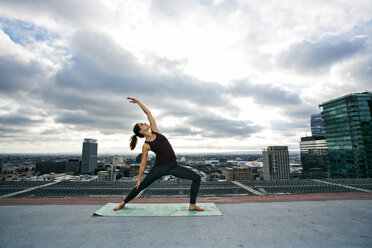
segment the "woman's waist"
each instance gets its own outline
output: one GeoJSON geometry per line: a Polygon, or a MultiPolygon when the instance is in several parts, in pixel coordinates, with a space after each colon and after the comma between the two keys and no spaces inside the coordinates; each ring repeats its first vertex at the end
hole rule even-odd
{"type": "Polygon", "coordinates": [[[177,160],[176,158],[169,160],[159,160],[158,157],[155,161],[155,166],[170,166],[174,164],[177,164],[177,160]]]}

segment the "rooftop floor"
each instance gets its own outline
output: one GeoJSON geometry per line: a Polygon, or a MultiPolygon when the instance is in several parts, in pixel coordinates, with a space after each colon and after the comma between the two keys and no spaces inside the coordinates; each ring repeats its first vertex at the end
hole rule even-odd
{"type": "MultiPolygon", "coordinates": [[[[93,216],[94,212],[109,202],[120,202],[133,186],[133,182],[123,183],[101,182],[0,182],[0,241],[1,247],[142,247],[291,247],[301,248],[306,247],[372,247],[372,179],[337,179],[313,180],[248,181],[220,182],[202,182],[196,202],[214,202],[224,216],[162,217],[109,217],[93,216]]],[[[155,203],[188,202],[190,182],[156,182],[128,204],[139,203],[155,203]]]]}
{"type": "MultiPolygon", "coordinates": [[[[253,247],[335,247],[339,248],[348,247],[369,247],[372,243],[372,202],[370,193],[359,193],[365,196],[367,200],[345,200],[339,195],[338,200],[326,200],[325,196],[319,200],[286,201],[244,202],[234,201],[234,197],[219,197],[221,198],[231,198],[229,203],[218,202],[218,196],[214,199],[223,216],[179,217],[109,217],[93,216],[92,214],[101,207],[100,204],[84,205],[73,204],[68,206],[57,202],[48,202],[52,205],[28,205],[26,201],[22,206],[5,201],[23,199],[0,199],[0,216],[1,220],[0,231],[0,243],[2,247],[124,247],[253,247]]],[[[146,200],[156,202],[156,198],[142,199],[138,198],[129,204],[146,200]]],[[[104,205],[104,201],[115,199],[103,199],[94,198],[93,200],[104,205]]],[[[188,198],[173,198],[173,200],[184,201],[188,198]]],[[[204,202],[208,198],[198,198],[198,202],[204,202]]],[[[261,200],[271,196],[260,196],[261,200]]],[[[245,196],[250,199],[255,196],[245,196]]],[[[65,201],[63,204],[72,204],[65,201]]],[[[300,194],[297,199],[302,199],[300,194]]]]}

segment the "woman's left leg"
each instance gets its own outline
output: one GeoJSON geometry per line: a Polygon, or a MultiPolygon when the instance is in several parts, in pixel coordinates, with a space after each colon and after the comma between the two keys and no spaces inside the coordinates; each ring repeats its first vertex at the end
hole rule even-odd
{"type": "Polygon", "coordinates": [[[190,190],[190,204],[196,204],[196,199],[199,189],[201,180],[201,176],[192,170],[180,165],[178,163],[168,171],[168,174],[184,179],[188,179],[192,180],[192,182],[190,190]]]}

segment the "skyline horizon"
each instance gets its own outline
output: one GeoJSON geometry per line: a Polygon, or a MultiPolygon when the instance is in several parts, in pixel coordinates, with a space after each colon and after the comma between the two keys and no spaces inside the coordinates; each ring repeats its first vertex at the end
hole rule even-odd
{"type": "MultiPolygon", "coordinates": [[[[262,155],[262,151],[234,151],[230,152],[199,152],[187,153],[183,152],[179,153],[175,152],[176,155],[217,155],[221,154],[232,155],[262,155]]],[[[11,155],[66,155],[77,156],[81,156],[81,153],[0,153],[0,156],[11,155]]],[[[104,155],[111,156],[117,156],[115,155],[122,156],[136,156],[140,153],[131,154],[133,153],[124,153],[120,154],[116,153],[97,153],[97,156],[106,156],[104,155]]],[[[290,154],[291,153],[300,153],[300,151],[294,150],[288,150],[290,154]]],[[[157,155],[154,153],[149,153],[148,157],[154,157],[157,155]]]]}

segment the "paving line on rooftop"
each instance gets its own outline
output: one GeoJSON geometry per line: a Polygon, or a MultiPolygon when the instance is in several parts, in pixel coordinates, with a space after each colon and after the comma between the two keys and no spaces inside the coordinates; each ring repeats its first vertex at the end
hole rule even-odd
{"type": "Polygon", "coordinates": [[[263,196],[264,194],[260,192],[255,190],[252,188],[237,181],[230,181],[233,183],[238,186],[239,186],[252,193],[256,195],[263,196]]]}
{"type": "Polygon", "coordinates": [[[28,192],[34,190],[38,188],[44,187],[55,184],[59,183],[61,181],[56,181],[54,182],[53,182],[37,186],[30,188],[15,192],[0,196],[0,198],[6,198],[10,197],[23,193],[28,192]]]}
{"type": "Polygon", "coordinates": [[[339,186],[350,189],[352,189],[364,192],[371,193],[372,191],[359,188],[345,185],[334,183],[329,182],[316,179],[312,179],[315,181],[327,184],[339,186]]]}

